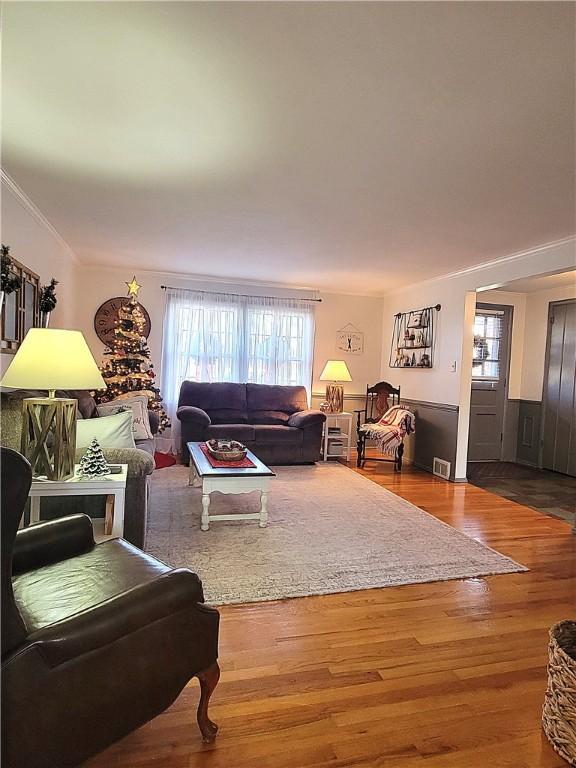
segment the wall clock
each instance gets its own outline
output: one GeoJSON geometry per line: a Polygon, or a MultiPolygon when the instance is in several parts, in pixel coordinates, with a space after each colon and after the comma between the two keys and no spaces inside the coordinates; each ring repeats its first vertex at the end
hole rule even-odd
{"type": "MultiPolygon", "coordinates": [[[[98,337],[105,345],[109,346],[112,342],[114,338],[114,330],[119,308],[129,303],[130,297],[115,297],[104,302],[98,309],[95,314],[94,321],[94,328],[98,337]]],[[[138,304],[145,318],[144,334],[147,339],[151,330],[151,323],[149,315],[143,304],[138,304]]]]}
{"type": "Polygon", "coordinates": [[[356,328],[355,326],[349,323],[337,332],[336,347],[338,351],[344,352],[350,354],[362,354],[364,350],[364,333],[356,328]]]}

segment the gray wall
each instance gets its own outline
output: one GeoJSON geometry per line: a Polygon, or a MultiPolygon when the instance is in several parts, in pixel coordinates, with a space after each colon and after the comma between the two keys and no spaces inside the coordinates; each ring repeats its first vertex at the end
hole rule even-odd
{"type": "MultiPolygon", "coordinates": [[[[412,411],[416,417],[416,433],[405,440],[405,457],[417,467],[432,472],[434,456],[451,462],[450,480],[454,480],[458,418],[458,407],[454,405],[433,403],[402,398],[402,405],[412,411]]],[[[502,460],[538,466],[539,456],[540,424],[542,406],[540,401],[509,399],[506,404],[502,460]]]]}
{"type": "Polygon", "coordinates": [[[435,456],[451,463],[450,479],[454,481],[458,419],[458,406],[406,399],[402,398],[402,405],[414,413],[416,418],[416,433],[405,440],[405,455],[415,466],[431,472],[433,467],[433,460],[435,456]]]}
{"type": "Polygon", "coordinates": [[[542,405],[541,401],[525,400],[520,400],[519,403],[517,437],[517,447],[516,460],[521,463],[537,466],[539,465],[539,448],[542,405]]]}
{"type": "Polygon", "coordinates": [[[511,462],[516,462],[517,458],[518,428],[519,420],[520,400],[516,399],[508,399],[505,406],[503,429],[502,461],[511,462]]]}

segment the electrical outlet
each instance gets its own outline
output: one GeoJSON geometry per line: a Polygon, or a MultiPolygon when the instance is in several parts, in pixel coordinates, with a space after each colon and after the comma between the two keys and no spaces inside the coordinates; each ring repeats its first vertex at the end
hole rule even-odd
{"type": "Polygon", "coordinates": [[[457,361],[452,361],[450,364],[450,372],[456,372],[457,370],[457,361]]]}

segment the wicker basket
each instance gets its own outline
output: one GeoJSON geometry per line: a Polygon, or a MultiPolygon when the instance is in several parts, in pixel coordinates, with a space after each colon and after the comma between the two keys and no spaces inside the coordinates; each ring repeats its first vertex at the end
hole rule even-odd
{"type": "Polygon", "coordinates": [[[576,621],[562,621],[551,628],[550,633],[548,674],[548,684],[543,711],[543,728],[548,739],[556,752],[572,766],[576,766],[576,621]]]}
{"type": "Polygon", "coordinates": [[[247,451],[246,447],[242,444],[233,440],[223,440],[213,439],[205,442],[209,452],[216,460],[223,461],[241,461],[246,457],[247,451]]]}

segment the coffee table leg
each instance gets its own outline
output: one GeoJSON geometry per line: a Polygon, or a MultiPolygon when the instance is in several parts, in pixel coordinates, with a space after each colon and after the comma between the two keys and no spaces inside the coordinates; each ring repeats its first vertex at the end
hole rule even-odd
{"type": "Polygon", "coordinates": [[[209,531],[209,513],[210,497],[208,493],[203,493],[202,500],[202,507],[201,530],[204,531],[209,531]]]}
{"type": "Polygon", "coordinates": [[[192,460],[190,460],[189,475],[189,481],[188,486],[198,487],[200,484],[200,479],[192,460]]]}
{"type": "Polygon", "coordinates": [[[267,526],[268,518],[267,505],[268,495],[268,491],[261,491],[261,505],[259,525],[262,528],[267,526]]]}

